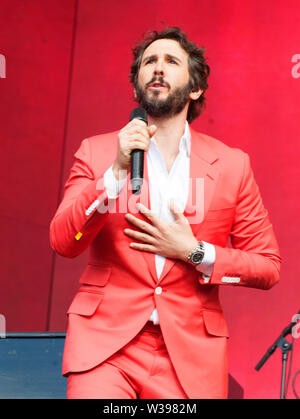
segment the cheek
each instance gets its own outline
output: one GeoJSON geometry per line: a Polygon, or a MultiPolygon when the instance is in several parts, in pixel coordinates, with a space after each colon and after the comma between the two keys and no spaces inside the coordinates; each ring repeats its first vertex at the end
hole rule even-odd
{"type": "Polygon", "coordinates": [[[144,86],[144,84],[150,81],[151,77],[151,73],[145,69],[139,71],[138,78],[137,80],[139,85],[144,86]]]}
{"type": "Polygon", "coordinates": [[[184,86],[185,86],[189,83],[190,79],[189,73],[185,72],[183,72],[179,75],[178,79],[180,84],[184,86]]]}

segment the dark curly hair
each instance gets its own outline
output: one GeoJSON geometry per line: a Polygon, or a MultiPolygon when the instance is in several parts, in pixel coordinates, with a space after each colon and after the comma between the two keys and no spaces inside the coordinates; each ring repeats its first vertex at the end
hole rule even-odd
{"type": "Polygon", "coordinates": [[[131,66],[130,71],[129,80],[135,87],[137,86],[138,74],[143,54],[147,47],[153,42],[159,39],[169,39],[176,40],[180,45],[189,55],[189,70],[191,91],[198,91],[200,87],[203,92],[197,100],[191,100],[189,107],[187,117],[188,122],[190,123],[196,119],[200,114],[205,104],[205,98],[204,94],[208,87],[207,80],[210,73],[210,68],[206,62],[204,55],[205,49],[204,47],[199,48],[196,44],[188,40],[186,35],[179,27],[170,27],[172,28],[167,28],[160,32],[152,31],[144,38],[143,42],[134,47],[132,51],[134,56],[134,60],[131,66]]]}

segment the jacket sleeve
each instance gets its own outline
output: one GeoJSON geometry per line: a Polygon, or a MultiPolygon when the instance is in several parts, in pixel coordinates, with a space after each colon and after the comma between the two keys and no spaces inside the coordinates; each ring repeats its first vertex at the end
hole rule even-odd
{"type": "MultiPolygon", "coordinates": [[[[209,284],[218,284],[239,285],[256,288],[266,289],[270,288],[279,281],[281,259],[279,249],[272,225],[269,219],[267,210],[264,208],[258,186],[255,181],[248,154],[242,152],[244,159],[244,168],[238,193],[237,198],[235,215],[231,231],[231,238],[232,248],[215,246],[216,256],[214,267],[209,284]]],[[[200,277],[200,283],[205,284],[206,282],[204,278],[200,277]]]]}
{"type": "Polygon", "coordinates": [[[84,139],[75,155],[75,161],[71,169],[69,177],[65,185],[63,198],[50,225],[50,242],[53,249],[62,256],[72,258],[84,252],[102,228],[109,212],[109,208],[115,204],[115,199],[108,199],[103,179],[103,175],[95,178],[91,165],[91,157],[89,139],[84,139]]]}

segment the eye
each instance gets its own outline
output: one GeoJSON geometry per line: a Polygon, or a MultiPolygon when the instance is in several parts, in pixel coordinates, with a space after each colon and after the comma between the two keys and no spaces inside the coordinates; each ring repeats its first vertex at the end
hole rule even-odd
{"type": "Polygon", "coordinates": [[[175,64],[177,65],[178,64],[177,60],[171,57],[168,58],[168,63],[175,64]]]}
{"type": "Polygon", "coordinates": [[[151,59],[147,60],[145,64],[150,64],[154,62],[154,60],[152,57],[151,59]]]}

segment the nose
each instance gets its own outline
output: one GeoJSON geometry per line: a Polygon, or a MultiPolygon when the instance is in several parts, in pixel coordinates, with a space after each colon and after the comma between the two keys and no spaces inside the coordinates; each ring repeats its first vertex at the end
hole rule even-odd
{"type": "Polygon", "coordinates": [[[154,75],[158,76],[162,76],[164,75],[164,71],[163,60],[157,60],[156,63],[154,70],[154,75]]]}

